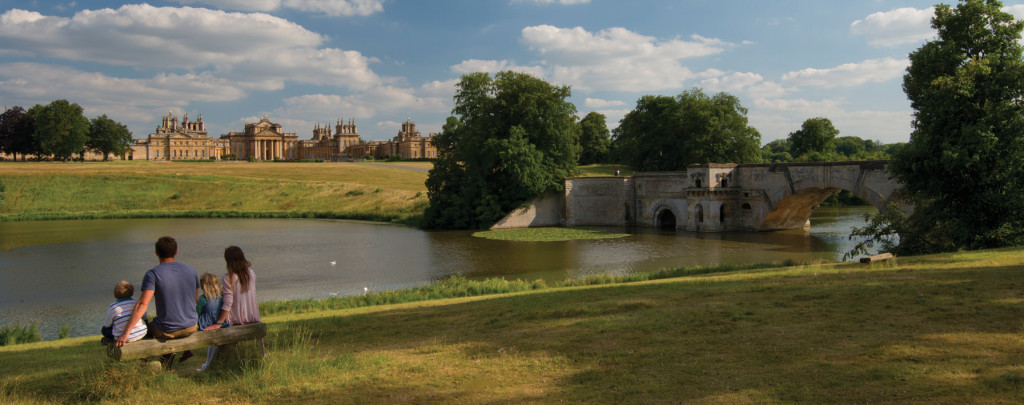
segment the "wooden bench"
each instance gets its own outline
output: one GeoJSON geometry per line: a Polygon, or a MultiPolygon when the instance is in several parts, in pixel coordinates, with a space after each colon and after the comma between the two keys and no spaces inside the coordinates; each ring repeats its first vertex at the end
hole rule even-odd
{"type": "Polygon", "coordinates": [[[237,325],[210,331],[199,331],[185,338],[166,340],[152,339],[148,338],[132,342],[117,348],[110,339],[105,338],[100,342],[107,346],[107,356],[116,361],[120,361],[153,357],[209,347],[231,344],[246,340],[261,339],[266,335],[267,329],[265,323],[254,323],[250,324],[237,325]]]}

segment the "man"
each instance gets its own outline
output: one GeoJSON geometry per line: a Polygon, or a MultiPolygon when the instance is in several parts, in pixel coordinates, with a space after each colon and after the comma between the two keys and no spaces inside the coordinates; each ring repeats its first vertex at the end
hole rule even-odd
{"type": "MultiPolygon", "coordinates": [[[[129,325],[133,325],[145,315],[151,300],[155,302],[157,315],[149,326],[155,338],[162,340],[187,337],[198,330],[196,306],[200,289],[199,278],[194,268],[185,264],[176,262],[177,244],[172,237],[162,237],[155,243],[155,250],[160,263],[145,274],[141,287],[142,293],[133,310],[129,325]]],[[[115,341],[116,347],[125,345],[128,334],[124,334],[115,341]]]]}

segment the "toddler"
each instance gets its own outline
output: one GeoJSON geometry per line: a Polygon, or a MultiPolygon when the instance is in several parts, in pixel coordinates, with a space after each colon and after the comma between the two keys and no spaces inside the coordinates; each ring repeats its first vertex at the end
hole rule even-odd
{"type": "MultiPolygon", "coordinates": [[[[123,280],[116,284],[113,292],[116,300],[109,305],[101,330],[102,335],[111,339],[116,339],[125,333],[132,314],[137,301],[132,298],[134,291],[133,285],[127,281],[123,280]]],[[[141,339],[147,335],[148,329],[143,317],[134,325],[128,331],[129,337],[127,342],[132,342],[141,339]]]]}

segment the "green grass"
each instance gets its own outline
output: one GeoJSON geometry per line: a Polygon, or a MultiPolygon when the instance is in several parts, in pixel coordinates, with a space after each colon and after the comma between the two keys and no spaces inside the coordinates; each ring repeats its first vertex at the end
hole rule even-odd
{"type": "Polygon", "coordinates": [[[472,236],[486,239],[515,241],[536,242],[567,241],[571,240],[600,239],[618,238],[628,236],[628,234],[615,233],[611,233],[598,230],[579,228],[544,227],[546,228],[529,228],[496,230],[475,232],[472,236]]]}
{"type": "Polygon", "coordinates": [[[603,164],[595,164],[591,165],[579,166],[577,169],[577,177],[584,177],[616,176],[616,170],[620,171],[619,176],[627,177],[633,175],[634,171],[627,166],[623,165],[603,164]]]}
{"type": "Polygon", "coordinates": [[[103,350],[92,337],[0,347],[0,403],[179,402],[182,397],[218,403],[560,403],[777,403],[1019,403],[1024,394],[1024,325],[1019,316],[1024,300],[1020,270],[1024,265],[1024,248],[909,257],[867,266],[853,263],[681,271],[673,277],[647,281],[596,280],[596,285],[539,288],[504,294],[266,316],[268,358],[260,360],[252,343],[242,344],[236,354],[207,374],[188,374],[203,359],[201,354],[170,373],[152,372],[136,363],[103,363],[103,350]]]}
{"type": "Polygon", "coordinates": [[[0,182],[6,185],[5,204],[0,207],[0,220],[95,219],[116,218],[187,217],[303,217],[361,219],[380,221],[416,222],[428,203],[424,193],[426,173],[378,166],[337,163],[312,164],[292,163],[194,162],[96,162],[74,163],[0,162],[0,182]]]}

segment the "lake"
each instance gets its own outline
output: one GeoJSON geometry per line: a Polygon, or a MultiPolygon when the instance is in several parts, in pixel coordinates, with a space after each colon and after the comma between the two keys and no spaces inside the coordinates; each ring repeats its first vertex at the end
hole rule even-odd
{"type": "MultiPolygon", "coordinates": [[[[72,336],[98,335],[107,304],[113,301],[112,288],[121,278],[132,282],[138,290],[143,274],[158,263],[152,244],[164,234],[179,241],[178,261],[194,266],[199,273],[224,274],[223,250],[231,244],[243,248],[256,273],[260,301],[362,294],[364,287],[374,291],[398,289],[423,284],[457,274],[473,279],[498,278],[556,281],[596,274],[624,274],[684,266],[758,263],[788,260],[806,262],[839,260],[854,244],[846,239],[851,227],[863,225],[863,214],[874,212],[872,207],[822,208],[815,211],[810,229],[773,232],[694,233],[643,228],[625,229],[631,234],[625,238],[560,242],[522,242],[486,240],[472,237],[470,231],[428,232],[403,226],[353,221],[302,219],[149,219],[0,222],[0,326],[37,322],[46,341],[57,337],[60,325],[69,325],[72,336]]],[[[608,228],[621,233],[624,228],[608,228]]]]}

